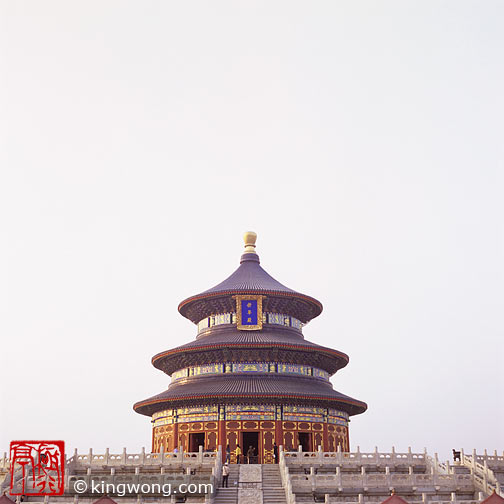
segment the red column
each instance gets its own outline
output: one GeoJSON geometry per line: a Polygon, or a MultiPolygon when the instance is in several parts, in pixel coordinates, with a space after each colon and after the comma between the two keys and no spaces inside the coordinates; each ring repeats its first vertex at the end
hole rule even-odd
{"type": "Polygon", "coordinates": [[[179,448],[178,431],[178,423],[175,423],[174,426],[173,434],[174,444],[174,448],[179,448]]]}
{"type": "Polygon", "coordinates": [[[226,461],[225,460],[226,454],[226,448],[227,444],[226,435],[225,407],[221,405],[218,413],[219,417],[218,426],[217,449],[220,444],[222,451],[222,462],[226,461]]]}
{"type": "Polygon", "coordinates": [[[325,420],[323,424],[323,445],[322,450],[324,451],[328,451],[329,449],[328,430],[328,428],[327,419],[325,420]]]}

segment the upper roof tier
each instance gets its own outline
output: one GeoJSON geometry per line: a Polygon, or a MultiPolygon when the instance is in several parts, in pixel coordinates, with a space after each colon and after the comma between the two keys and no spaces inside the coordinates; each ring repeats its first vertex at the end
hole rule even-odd
{"type": "Polygon", "coordinates": [[[264,295],[263,308],[264,312],[280,313],[293,316],[305,323],[319,315],[322,311],[322,305],[318,300],[290,289],[279,282],[267,273],[260,265],[259,257],[255,251],[256,233],[248,232],[244,234],[245,248],[245,253],[241,256],[240,265],[237,270],[221,283],[197,295],[189,297],[180,303],[178,309],[181,314],[196,324],[206,317],[216,314],[234,312],[236,306],[232,296],[243,294],[257,294],[264,295]]]}

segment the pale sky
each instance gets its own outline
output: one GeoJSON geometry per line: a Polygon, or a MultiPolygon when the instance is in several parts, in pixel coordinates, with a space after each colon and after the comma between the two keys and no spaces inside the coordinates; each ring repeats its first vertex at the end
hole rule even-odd
{"type": "Polygon", "coordinates": [[[150,419],[132,412],[132,404],[164,390],[170,379],[150,365],[152,355],[194,339],[197,328],[176,312],[179,301],[219,283],[239,265],[244,230],[256,230],[262,266],[281,283],[321,300],[325,311],[304,329],[306,339],[349,353],[351,363],[332,378],[335,389],[369,403],[368,412],[352,418],[350,433],[351,449],[426,449],[447,459],[452,448],[504,450],[503,354],[504,78],[504,3],[500,1],[347,1],[273,2],[47,1],[4,0],[0,5],[0,328],[1,340],[0,453],[15,439],[64,439],[69,451],[151,449],[150,419]]]}

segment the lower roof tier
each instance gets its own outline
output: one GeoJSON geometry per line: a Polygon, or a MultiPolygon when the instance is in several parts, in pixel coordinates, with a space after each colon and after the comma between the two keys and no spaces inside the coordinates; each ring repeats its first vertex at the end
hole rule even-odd
{"type": "Polygon", "coordinates": [[[368,407],[365,403],[335,391],[330,383],[325,383],[309,378],[274,376],[267,374],[258,374],[253,376],[227,376],[198,377],[171,384],[165,392],[134,404],[134,410],[139,413],[150,416],[156,412],[164,409],[183,406],[223,403],[222,404],[260,402],[267,404],[296,404],[313,405],[340,409],[351,415],[363,413],[368,407]]]}
{"type": "Polygon", "coordinates": [[[304,339],[300,334],[288,329],[280,328],[268,328],[261,331],[242,331],[235,328],[214,328],[210,334],[170,350],[159,353],[153,357],[152,362],[155,367],[170,375],[175,371],[186,367],[230,361],[237,362],[244,362],[252,360],[286,362],[313,366],[323,369],[332,375],[338,370],[347,365],[349,358],[345,353],[315,344],[304,339]]]}

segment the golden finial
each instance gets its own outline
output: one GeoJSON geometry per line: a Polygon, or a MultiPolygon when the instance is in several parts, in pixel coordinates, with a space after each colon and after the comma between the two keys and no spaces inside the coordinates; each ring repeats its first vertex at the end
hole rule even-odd
{"type": "Polygon", "coordinates": [[[245,232],[243,237],[245,245],[245,249],[244,254],[251,253],[256,253],[255,250],[256,245],[255,244],[257,238],[257,234],[255,232],[250,231],[246,232],[245,232]]]}

